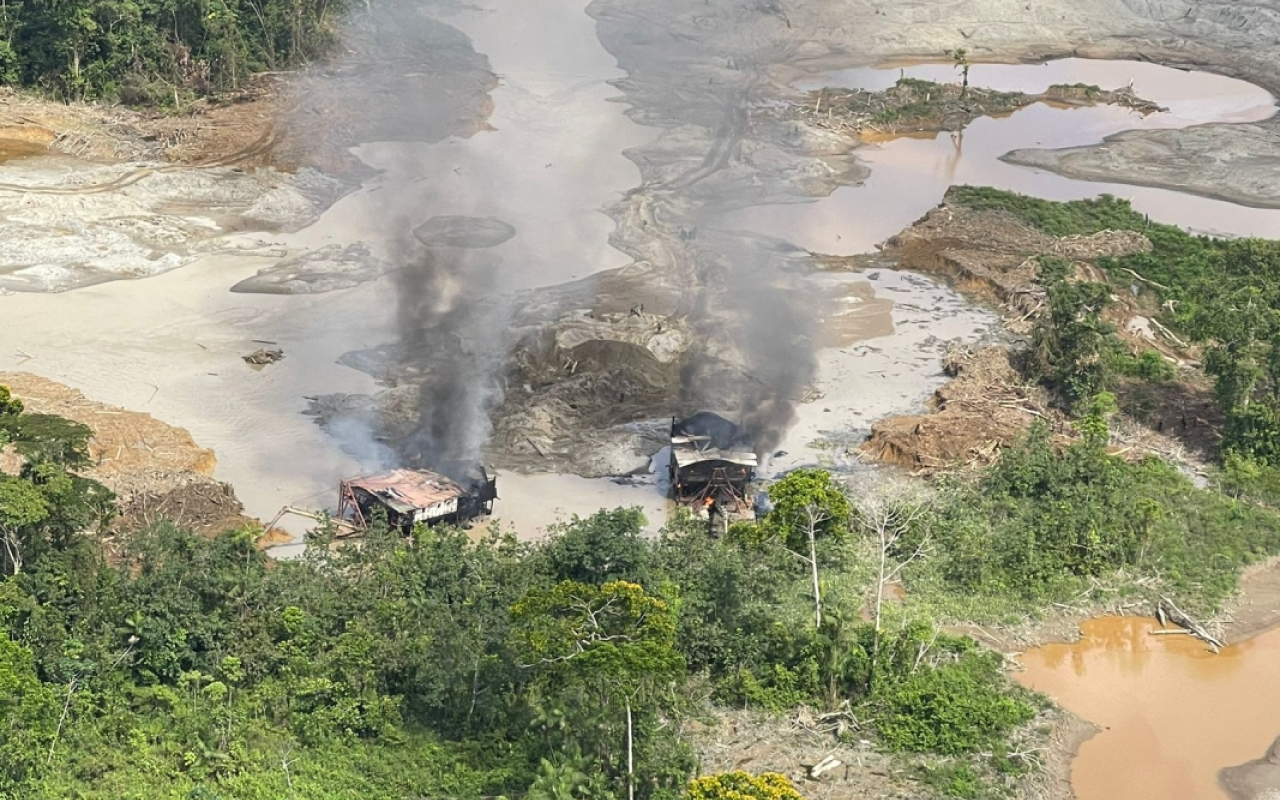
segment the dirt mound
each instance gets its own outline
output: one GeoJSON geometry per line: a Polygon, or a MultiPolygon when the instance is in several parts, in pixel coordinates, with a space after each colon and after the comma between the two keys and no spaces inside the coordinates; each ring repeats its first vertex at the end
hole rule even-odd
{"type": "Polygon", "coordinates": [[[567,468],[587,477],[626,473],[648,465],[646,455],[661,446],[662,437],[642,424],[628,425],[623,421],[665,418],[671,399],[679,393],[681,360],[692,336],[683,320],[636,312],[575,312],[565,316],[551,326],[524,337],[514,351],[510,381],[513,386],[501,411],[496,416],[492,447],[506,464],[540,469],[567,468]]]}
{"type": "MultiPolygon", "coordinates": [[[[1151,241],[1138,231],[1106,230],[1089,235],[1051,237],[1004,210],[977,210],[946,201],[886,244],[886,255],[899,258],[901,267],[949,277],[962,292],[1001,306],[1008,331],[1025,335],[1045,306],[1045,291],[1039,280],[1041,257],[1056,257],[1070,262],[1074,280],[1107,282],[1097,261],[1152,249],[1151,241]]],[[[1005,348],[996,347],[973,354],[959,353],[950,358],[948,371],[957,378],[939,390],[934,399],[935,414],[888,419],[877,424],[862,451],[869,458],[929,471],[958,464],[984,463],[1037,417],[1051,419],[1061,428],[1061,416],[1049,410],[1043,393],[1023,384],[1005,348]]],[[[1194,470],[1217,444],[1221,422],[1204,383],[1184,374],[1180,381],[1154,387],[1143,381],[1125,379],[1115,389],[1127,419],[1116,420],[1119,452],[1133,459],[1152,452],[1194,470]]],[[[1117,291],[1103,315],[1136,353],[1154,348],[1174,363],[1185,364],[1197,358],[1196,351],[1157,321],[1156,294],[1147,290],[1145,279],[1135,273],[1131,291],[1117,291]]]]}
{"type": "Polygon", "coordinates": [[[1077,263],[1078,268],[1104,257],[1116,257],[1136,252],[1148,252],[1152,246],[1146,237],[1134,231],[1103,231],[1087,236],[1055,237],[1042,232],[1005,211],[979,210],[944,202],[906,230],[888,240],[885,249],[886,255],[898,257],[902,268],[943,275],[955,281],[961,291],[1004,306],[1015,319],[1024,322],[1043,306],[1044,292],[1038,281],[1038,256],[1053,256],[1077,263]]]}
{"type": "MultiPolygon", "coordinates": [[[[23,401],[28,412],[56,415],[87,425],[92,432],[88,450],[93,464],[82,473],[104,484],[117,494],[120,512],[116,528],[127,531],[165,518],[197,532],[212,533],[253,522],[243,515],[243,508],[230,486],[211,477],[216,461],[213,451],[198,446],[186,430],[165,424],[148,414],[124,410],[88,399],[77,390],[29,373],[0,372],[0,383],[23,401]]],[[[0,466],[10,471],[20,464],[11,452],[0,466]]]]}
{"type": "Polygon", "coordinates": [[[273,125],[282,85],[274,76],[260,76],[242,91],[219,98],[205,98],[186,104],[179,114],[78,102],[68,103],[52,102],[27,93],[0,88],[0,137],[36,143],[54,151],[94,161],[127,161],[154,160],[192,164],[216,162],[266,166],[275,136],[273,125]]]}
{"type": "Polygon", "coordinates": [[[1153,248],[1150,240],[1142,234],[1132,230],[1105,230],[1086,236],[1070,236],[1057,239],[1047,253],[1069,260],[1082,260],[1095,261],[1100,258],[1109,257],[1118,257],[1138,252],[1148,252],[1153,248]]]}
{"type": "Polygon", "coordinates": [[[1037,419],[1053,419],[1042,391],[1026,385],[1011,361],[1011,352],[1003,346],[993,346],[974,351],[963,348],[949,353],[943,367],[954,379],[939,389],[933,398],[934,412],[925,415],[890,418],[873,425],[870,437],[861,448],[865,459],[904,466],[916,470],[933,471],[961,465],[981,465],[991,461],[1000,448],[1012,442],[1037,419]]]}

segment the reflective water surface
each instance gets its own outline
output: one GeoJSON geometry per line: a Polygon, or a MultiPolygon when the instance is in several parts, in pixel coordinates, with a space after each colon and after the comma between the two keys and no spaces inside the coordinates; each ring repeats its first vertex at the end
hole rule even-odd
{"type": "MultiPolygon", "coordinates": [[[[1130,199],[1135,207],[1157,220],[1202,232],[1229,235],[1273,235],[1280,230],[1280,211],[1248,208],[1226,202],[1167,190],[1077,180],[1000,161],[1000,156],[1020,148],[1057,148],[1096,144],[1108,136],[1125,130],[1178,128],[1210,122],[1249,122],[1270,118],[1276,110],[1274,98],[1260,87],[1235,79],[1135,62],[1067,59],[1040,65],[974,65],[970,75],[971,85],[1037,93],[1056,83],[1088,83],[1111,89],[1132,85],[1135,93],[1170,110],[1145,116],[1131,110],[1112,106],[1073,108],[1036,104],[1000,118],[979,118],[960,134],[915,135],[893,138],[858,149],[857,154],[872,170],[864,185],[839,188],[828,197],[815,201],[754,207],[725,216],[725,225],[772,235],[817,252],[844,255],[866,252],[915,221],[940,201],[947,188],[955,183],[991,186],[1053,200],[1072,200],[1108,193],[1130,199]]],[[[896,69],[856,69],[820,76],[797,85],[804,89],[828,86],[886,89],[901,76],[956,82],[958,74],[951,65],[932,64],[896,69]]]]}
{"type": "Polygon", "coordinates": [[[1079,800],[1219,800],[1228,796],[1217,785],[1217,771],[1261,757],[1280,733],[1280,629],[1274,629],[1213,655],[1202,642],[1185,635],[1151,635],[1158,626],[1152,618],[1104,617],[1084,622],[1079,643],[1049,645],[1026,652],[1020,658],[1027,671],[1014,674],[1018,682],[1044,693],[1074,713],[1101,726],[1104,730],[1083,745],[1073,764],[1072,782],[1079,800]]]}

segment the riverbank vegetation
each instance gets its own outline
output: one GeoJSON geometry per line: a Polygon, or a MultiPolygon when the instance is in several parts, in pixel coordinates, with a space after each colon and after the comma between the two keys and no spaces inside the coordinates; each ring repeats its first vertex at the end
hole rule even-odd
{"type": "Polygon", "coordinates": [[[1058,203],[987,188],[955,187],[948,193],[949,200],[971,208],[1004,211],[1053,236],[1087,236],[1109,229],[1141,232],[1151,243],[1151,250],[1098,260],[1108,283],[1069,282],[1065,264],[1053,259],[1041,259],[1042,275],[1050,300],[1049,314],[1042,318],[1039,341],[1056,340],[1062,344],[1033,371],[1072,404],[1114,386],[1124,375],[1139,375],[1170,384],[1195,378],[1201,371],[1212,383],[1218,413],[1223,417],[1218,455],[1229,468],[1228,478],[1238,490],[1249,491],[1276,483],[1272,470],[1280,465],[1280,317],[1280,241],[1256,239],[1222,239],[1193,235],[1174,226],[1155,223],[1132,209],[1129,202],[1105,195],[1096,199],[1058,203]],[[1193,367],[1176,376],[1156,353],[1129,360],[1101,316],[1112,294],[1147,293],[1153,298],[1148,312],[1185,345],[1193,367]]]}
{"type": "Polygon", "coordinates": [[[1166,592],[1200,612],[1212,612],[1233,592],[1241,568],[1280,552],[1280,519],[1274,510],[1280,490],[1276,443],[1280,443],[1280,328],[1274,320],[1280,274],[1280,242],[1206,238],[1151,221],[1112,196],[1061,204],[992,189],[961,186],[950,189],[946,201],[968,209],[1010,215],[1061,242],[1074,236],[1081,251],[1089,249],[1082,238],[1122,231],[1140,232],[1151,246],[1074,262],[1052,254],[1032,255],[1038,285],[1019,289],[1041,297],[1030,313],[1018,311],[1027,333],[1013,355],[1025,378],[1046,388],[1057,409],[983,470],[953,471],[936,479],[935,557],[915,564],[906,572],[912,599],[926,617],[1000,621],[1036,616],[1049,607],[1115,607],[1120,600],[1149,601],[1166,592]],[[1111,435],[1107,420],[1118,410],[1175,440],[1184,436],[1204,459],[1199,486],[1182,470],[1151,453],[1144,455],[1111,435]],[[1159,338],[1121,337],[1117,322],[1146,319],[1159,338]]]}
{"type": "Polygon", "coordinates": [[[1078,423],[1085,436],[1065,447],[1054,441],[1047,426],[1037,425],[1025,440],[1004,452],[996,463],[976,477],[944,480],[934,528],[936,556],[907,573],[913,602],[935,610],[925,613],[972,621],[1007,622],[1041,614],[1055,604],[1083,607],[1112,604],[1127,599],[1148,608],[1165,593],[1200,611],[1213,611],[1233,590],[1243,567],[1280,552],[1280,515],[1256,503],[1238,500],[1212,488],[1198,488],[1173,466],[1153,456],[1134,461],[1108,452],[1106,427],[1098,405],[1078,423]]]}
{"type": "Polygon", "coordinates": [[[0,85],[34,88],[62,100],[104,99],[144,105],[171,105],[183,98],[243,88],[255,72],[289,69],[329,53],[337,41],[336,24],[346,8],[345,0],[218,0],[211,2],[158,3],[151,0],[75,0],[59,3],[11,3],[0,6],[0,85]]]}
{"type": "Polygon", "coordinates": [[[810,92],[806,102],[792,105],[791,113],[813,125],[843,132],[883,135],[928,131],[961,131],[976,119],[987,116],[1004,115],[1040,102],[1076,105],[1115,104],[1148,114],[1159,107],[1138,97],[1128,90],[1103,90],[1096,86],[1055,84],[1040,94],[1000,91],[968,85],[968,65],[962,50],[957,50],[955,58],[963,77],[962,83],[942,83],[904,76],[885,90],[848,89],[827,87],[810,92]]]}
{"type": "MultiPolygon", "coordinates": [[[[726,775],[688,783],[698,771],[697,753],[680,733],[684,721],[735,705],[788,714],[801,705],[838,715],[844,738],[870,739],[941,789],[965,797],[1011,785],[1032,766],[1023,753],[1040,702],[1005,679],[999,656],[890,609],[859,619],[869,587],[886,576],[870,518],[858,517],[824,472],[802,472],[777,484],[778,513],[721,539],[710,538],[705,522],[682,517],[657,541],[640,536],[643,519],[636,509],[605,512],[564,526],[548,541],[531,546],[500,535],[473,542],[458,529],[417,529],[410,538],[378,526],[357,546],[337,546],[320,530],[300,559],[273,563],[257,549],[250,529],[202,539],[164,524],[134,533],[109,551],[100,536],[111,503],[97,486],[73,477],[78,431],[61,447],[47,447],[65,432],[47,435],[19,473],[1,479],[0,525],[11,548],[0,585],[0,797],[43,798],[376,798],[433,797],[624,798],[792,797],[785,778],[726,775]],[[822,577],[822,623],[815,623],[810,568],[790,551],[806,541],[822,577]],[[822,518],[812,540],[807,526],[822,518]]],[[[26,414],[10,403],[1,430],[12,431],[26,414]]]]}

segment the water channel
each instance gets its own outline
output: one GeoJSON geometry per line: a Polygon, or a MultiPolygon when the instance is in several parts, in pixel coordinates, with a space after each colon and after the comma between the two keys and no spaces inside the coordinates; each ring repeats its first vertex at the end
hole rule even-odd
{"type": "MultiPolygon", "coordinates": [[[[332,503],[337,479],[368,470],[370,465],[344,451],[302,412],[306,396],[337,392],[369,395],[379,388],[369,376],[336,362],[345,353],[394,341],[395,287],[386,279],[336,293],[297,296],[233,294],[228,289],[277,259],[221,253],[146,280],[116,281],[60,294],[23,293],[0,296],[0,348],[8,368],[30,371],[79,389],[93,399],[153,414],[163,421],[188,429],[198,443],[217,452],[216,478],[232,483],[250,515],[269,520],[286,503],[318,508],[332,503]],[[247,369],[239,357],[258,347],[254,340],[276,341],[287,358],[260,373],[247,369]]],[[[551,285],[628,263],[629,259],[607,244],[614,223],[599,209],[639,182],[639,171],[622,153],[657,133],[631,122],[608,81],[625,76],[599,42],[584,0],[484,1],[449,14],[445,21],[466,33],[499,77],[490,130],[433,144],[370,142],[355,149],[356,155],[380,172],[296,235],[242,237],[296,250],[361,241],[385,256],[413,226],[437,214],[495,216],[518,228],[516,237],[490,251],[503,260],[503,291],[551,285]],[[387,224],[394,209],[412,209],[413,220],[403,231],[387,224]],[[557,30],[554,45],[529,30],[557,30]]],[[[577,477],[503,475],[502,521],[536,537],[554,520],[618,505],[643,505],[660,524],[664,498],[605,480],[586,485],[577,477]]],[[[0,150],[0,159],[33,154],[16,142],[0,150]]]]}
{"type": "MultiPolygon", "coordinates": [[[[159,277],[99,285],[64,294],[0,296],[0,355],[20,350],[33,357],[9,364],[79,388],[94,399],[144,411],[185,428],[219,456],[217,477],[232,483],[252,515],[268,518],[284,503],[323,505],[337,478],[361,468],[302,414],[305,394],[376,391],[370,377],[335,363],[342,353],[395,339],[384,310],[391,300],[386,280],[331,294],[295,297],[231,294],[227,289],[273,261],[221,254],[159,277]],[[239,361],[255,339],[276,340],[289,355],[260,374],[239,361]]],[[[379,228],[387,196],[418,209],[422,221],[434,214],[493,215],[516,227],[518,235],[493,250],[512,265],[506,290],[549,285],[627,263],[607,242],[613,223],[598,209],[639,182],[638,170],[621,154],[655,135],[627,118],[608,81],[623,76],[597,39],[583,0],[525,2],[482,0],[447,19],[470,36],[500,76],[491,131],[435,144],[367,143],[355,152],[384,173],[328,211],[317,225],[281,241],[294,249],[363,239],[379,228]],[[554,40],[529,33],[555,29],[554,40]]],[[[1271,95],[1242,81],[1127,62],[1089,62],[1072,59],[1041,66],[974,66],[970,81],[995,88],[1039,91],[1055,82],[1126,86],[1171,110],[1145,117],[1114,107],[1067,109],[1038,104],[1001,119],[978,119],[962,136],[904,137],[860,149],[872,172],[863,186],[841,188],[823,200],[745,209],[724,217],[725,225],[773,235],[814,251],[838,254],[864,253],[929,210],[952,182],[994,185],[1056,200],[1112,192],[1159,220],[1224,234],[1276,234],[1280,214],[1164,190],[1075,181],[999,161],[1012,148],[1088,145],[1123,130],[1264,119],[1276,111],[1271,95]]],[[[1080,644],[1048,646],[1025,654],[1021,680],[1108,729],[1083,747],[1074,775],[1081,800],[1220,798],[1215,771],[1261,756],[1280,729],[1280,631],[1272,631],[1215,656],[1184,636],[1149,636],[1147,621],[1104,619],[1088,622],[1080,644]]],[[[812,459],[805,447],[835,429],[865,430],[873,420],[922,402],[943,378],[937,362],[944,338],[980,338],[996,319],[931,280],[886,269],[867,276],[830,276],[828,288],[849,297],[821,359],[822,398],[802,406],[777,467],[812,459]]],[[[606,506],[641,504],[660,522],[664,502],[652,486],[636,487],[559,475],[503,477],[501,515],[533,536],[556,519],[606,506]]],[[[903,72],[860,69],[816,77],[809,85],[884,87],[903,72]]],[[[906,67],[907,76],[954,80],[949,64],[906,67]]],[[[24,144],[0,145],[0,160],[29,154],[24,144]]]]}
{"type": "MultiPolygon", "coordinates": [[[[1205,233],[1244,236],[1268,236],[1280,231],[1280,211],[1250,208],[1223,201],[1161,189],[1076,180],[1000,161],[1000,157],[1015,149],[1072,147],[1095,144],[1121,131],[1178,128],[1213,122],[1252,122],[1267,119],[1276,113],[1275,99],[1263,89],[1240,80],[1199,72],[1188,72],[1147,63],[1066,59],[1041,65],[974,65],[970,75],[970,84],[1004,91],[1042,92],[1053,84],[1085,83],[1112,89],[1131,85],[1138,95],[1169,110],[1144,116],[1132,110],[1111,106],[1068,108],[1039,103],[1002,117],[976,119],[963,133],[898,137],[859,148],[858,155],[872,170],[863,185],[842,187],[827,197],[814,201],[753,207],[725,216],[726,226],[784,238],[812,251],[842,256],[870,252],[875,245],[909,225],[940,201],[947,188],[954,184],[991,186],[1053,200],[1073,200],[1107,193],[1130,199],[1135,207],[1159,221],[1205,233]]],[[[796,85],[804,90],[830,86],[878,90],[889,87],[901,76],[955,83],[958,74],[952,65],[928,64],[892,69],[852,69],[806,79],[796,85]]]]}

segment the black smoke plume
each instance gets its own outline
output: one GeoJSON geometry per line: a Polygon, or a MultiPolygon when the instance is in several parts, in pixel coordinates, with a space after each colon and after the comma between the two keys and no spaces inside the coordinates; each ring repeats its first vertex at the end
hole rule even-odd
{"type": "Polygon", "coordinates": [[[817,375],[816,333],[827,299],[804,291],[803,276],[795,271],[789,251],[769,241],[703,227],[699,237],[700,285],[694,306],[696,343],[681,375],[681,405],[687,409],[707,408],[736,420],[754,441],[757,453],[763,456],[774,450],[795,418],[796,409],[817,375]]]}
{"type": "Polygon", "coordinates": [[[399,373],[421,381],[408,428],[397,435],[393,447],[403,464],[445,470],[451,464],[478,462],[490,432],[490,415],[503,399],[503,382],[505,315],[503,300],[495,294],[498,260],[460,248],[419,248],[417,253],[405,255],[406,266],[396,274],[399,373]]]}

